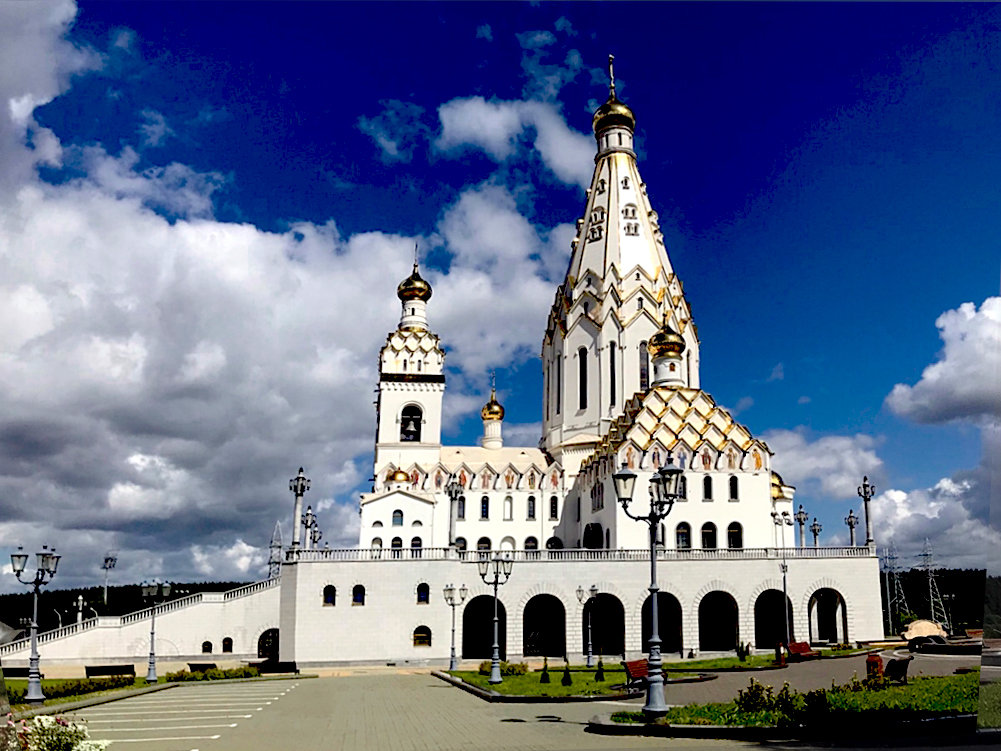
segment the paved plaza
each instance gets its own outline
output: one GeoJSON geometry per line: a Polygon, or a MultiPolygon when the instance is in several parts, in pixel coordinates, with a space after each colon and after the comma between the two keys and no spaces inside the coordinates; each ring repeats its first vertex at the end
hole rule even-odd
{"type": "MultiPolygon", "coordinates": [[[[262,749],[410,751],[533,750],[559,751],[575,749],[746,749],[759,744],[715,740],[609,737],[584,732],[592,715],[641,706],[643,700],[533,704],[489,703],[425,673],[358,668],[319,678],[222,684],[184,684],[172,689],[77,711],[74,716],[88,720],[93,738],[115,741],[111,748],[139,748],[154,751],[247,751],[262,749]]],[[[864,657],[797,664],[785,670],[753,673],[759,681],[779,685],[786,680],[801,690],[830,684],[832,677],[842,683],[856,672],[864,676],[864,657]]],[[[667,687],[666,698],[672,704],[730,699],[749,682],[748,674],[723,674],[716,680],[699,684],[681,684],[667,687]]],[[[945,674],[977,660],[920,655],[911,666],[911,674],[945,674]]]]}

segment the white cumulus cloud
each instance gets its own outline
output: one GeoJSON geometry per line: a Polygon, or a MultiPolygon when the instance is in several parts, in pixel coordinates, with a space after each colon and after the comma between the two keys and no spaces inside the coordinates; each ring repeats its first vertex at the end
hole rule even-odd
{"type": "Polygon", "coordinates": [[[799,493],[818,493],[833,500],[856,497],[858,486],[863,476],[873,477],[881,472],[883,463],[876,453],[877,440],[871,436],[863,434],[847,436],[832,435],[810,440],[805,429],[791,430],[774,430],[765,432],[762,437],[775,453],[774,466],[786,482],[797,487],[799,493]]]}

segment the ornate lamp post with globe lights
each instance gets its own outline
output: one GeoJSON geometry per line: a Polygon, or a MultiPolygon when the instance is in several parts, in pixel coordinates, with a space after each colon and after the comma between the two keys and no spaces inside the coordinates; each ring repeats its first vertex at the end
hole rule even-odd
{"type": "Polygon", "coordinates": [[[162,583],[155,581],[142,583],[141,590],[142,596],[151,603],[151,609],[150,651],[147,674],[145,679],[148,684],[153,684],[157,683],[155,644],[155,621],[156,609],[159,603],[169,598],[173,586],[168,582],[162,583]]]}
{"type": "MultiPolygon", "coordinates": [[[[596,585],[592,585],[586,593],[582,586],[578,586],[576,593],[579,602],[583,604],[586,608],[592,601],[596,601],[599,591],[596,585]],[[585,594],[589,595],[585,600],[585,594]]],[[[592,632],[591,615],[591,609],[589,609],[587,616],[587,654],[586,667],[590,668],[593,667],[592,632]]]]}
{"type": "Polygon", "coordinates": [[[856,547],[856,536],[855,529],[859,522],[858,517],[854,515],[854,510],[850,509],[848,516],[844,520],[850,531],[850,547],[856,547]]]}
{"type": "Polygon", "coordinates": [[[786,549],[784,539],[784,527],[793,525],[793,520],[788,511],[784,511],[780,514],[776,511],[772,511],[771,514],[774,523],[781,531],[781,541],[782,561],[780,565],[780,569],[782,573],[783,589],[782,614],[785,632],[785,649],[788,649],[790,641],[787,584],[787,580],[788,564],[786,558],[786,549]]]}
{"type": "Polygon", "coordinates": [[[44,544],[42,550],[36,554],[36,571],[33,578],[26,580],[22,579],[29,555],[23,552],[23,547],[19,546],[16,552],[11,554],[12,570],[18,580],[33,589],[33,612],[30,624],[30,652],[27,689],[25,699],[27,704],[41,704],[45,698],[41,689],[39,665],[39,655],[37,649],[37,635],[38,601],[41,587],[55,576],[61,556],[44,544]]]}
{"type": "Polygon", "coordinates": [[[812,523],[809,528],[813,536],[813,545],[816,549],[819,545],[819,535],[823,528],[815,516],[812,523]]]}
{"type": "Polygon", "coordinates": [[[104,571],[103,603],[106,607],[108,600],[108,585],[109,573],[111,569],[115,568],[117,561],[117,557],[113,551],[109,551],[105,556],[101,567],[104,571]]]}
{"type": "Polygon", "coordinates": [[[494,608],[493,623],[493,644],[492,649],[491,672],[487,683],[494,684],[502,683],[502,677],[500,672],[498,598],[498,587],[507,582],[511,574],[514,562],[509,553],[503,556],[497,555],[492,558],[482,557],[477,561],[478,571],[484,583],[493,587],[494,608]],[[493,577],[490,581],[488,577],[492,563],[493,577]],[[503,581],[500,580],[503,574],[503,581]]]}
{"type": "Polygon", "coordinates": [[[809,516],[801,503],[799,509],[793,517],[797,523],[799,528],[799,548],[806,548],[805,533],[806,524],[809,519],[809,516]]]}
{"type": "Polygon", "coordinates": [[[457,506],[459,499],[463,492],[463,486],[453,476],[444,488],[450,500],[449,513],[449,545],[454,547],[456,538],[457,506]]]}
{"type": "Polygon", "coordinates": [[[651,631],[648,662],[647,700],[642,712],[649,718],[662,716],[669,711],[664,699],[661,651],[661,641],[659,633],[658,595],[659,589],[656,576],[656,550],[659,525],[668,515],[678,497],[678,487],[682,469],[675,465],[672,455],[668,452],[666,464],[655,471],[649,482],[650,503],[649,512],[645,515],[635,515],[629,511],[637,475],[625,465],[612,476],[616,494],[625,514],[632,519],[646,523],[649,528],[651,575],[651,583],[649,589],[651,601],[651,631]]]}
{"type": "Polygon", "coordinates": [[[864,476],[862,485],[858,487],[858,495],[863,499],[866,530],[866,537],[865,546],[872,546],[874,542],[872,531],[871,518],[869,508],[870,501],[875,492],[876,487],[868,482],[867,476],[864,476]]]}
{"type": "Polygon", "coordinates": [[[455,611],[457,606],[463,603],[467,596],[468,590],[464,584],[457,591],[453,584],[448,584],[443,591],[445,601],[450,607],[452,612],[451,627],[451,646],[449,670],[452,671],[456,670],[458,666],[455,643],[455,630],[456,616],[455,611]]]}

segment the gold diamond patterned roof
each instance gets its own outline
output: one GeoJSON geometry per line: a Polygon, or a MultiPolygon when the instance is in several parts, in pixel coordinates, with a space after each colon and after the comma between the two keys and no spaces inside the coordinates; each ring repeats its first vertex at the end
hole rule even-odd
{"type": "MultiPolygon", "coordinates": [[[[699,389],[657,387],[644,394],[636,394],[626,404],[624,410],[613,423],[593,454],[582,463],[581,473],[603,459],[614,459],[626,444],[634,446],[642,453],[658,445],[676,451],[685,451],[692,456],[705,447],[710,448],[716,457],[733,452],[735,462],[743,469],[764,470],[770,451],[764,442],[754,438],[746,427],[736,422],[726,409],[717,405],[710,395],[699,389]],[[760,459],[754,459],[752,453],[757,448],[760,459]]],[[[779,485],[784,496],[788,486],[782,485],[779,477],[779,485]]]]}

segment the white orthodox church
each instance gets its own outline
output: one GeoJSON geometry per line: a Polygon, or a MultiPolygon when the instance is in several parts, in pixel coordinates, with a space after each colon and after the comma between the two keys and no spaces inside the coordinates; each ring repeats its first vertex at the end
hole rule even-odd
{"type": "MultiPolygon", "coordinates": [[[[595,168],[564,282],[557,288],[542,341],[542,437],[535,447],[504,445],[504,409],[493,394],[482,410],[483,434],[478,446],[447,446],[441,440],[446,355],[433,327],[432,288],[415,269],[398,287],[402,317],[380,352],[373,489],[360,498],[360,546],[350,549],[317,549],[297,530],[278,577],[221,595],[197,595],[162,605],[157,612],[158,653],[169,659],[277,657],[303,666],[359,662],[447,662],[452,613],[442,594],[447,584],[469,592],[457,609],[456,644],[460,658],[480,660],[491,656],[493,592],[481,579],[475,561],[487,551],[502,551],[513,559],[512,576],[499,589],[501,652],[507,656],[579,656],[586,648],[589,615],[594,653],[639,655],[649,639],[649,530],[626,516],[616,498],[611,476],[623,465],[638,473],[633,505],[644,511],[649,476],[670,457],[683,468],[679,498],[658,532],[660,634],[665,655],[729,651],[742,642],[766,651],[785,639],[786,621],[793,641],[830,644],[883,638],[878,566],[874,546],[830,547],[805,544],[801,517],[798,539],[792,526],[794,490],[771,469],[772,451],[700,387],[698,333],[680,280],[674,272],[633,148],[635,116],[616,96],[613,80],[609,98],[594,114],[595,168]],[[782,563],[787,563],[787,598],[783,595],[782,563]]],[[[149,610],[119,618],[97,618],[41,636],[42,660],[143,659],[149,610]]],[[[4,665],[28,659],[26,642],[0,646],[4,665]]]]}

